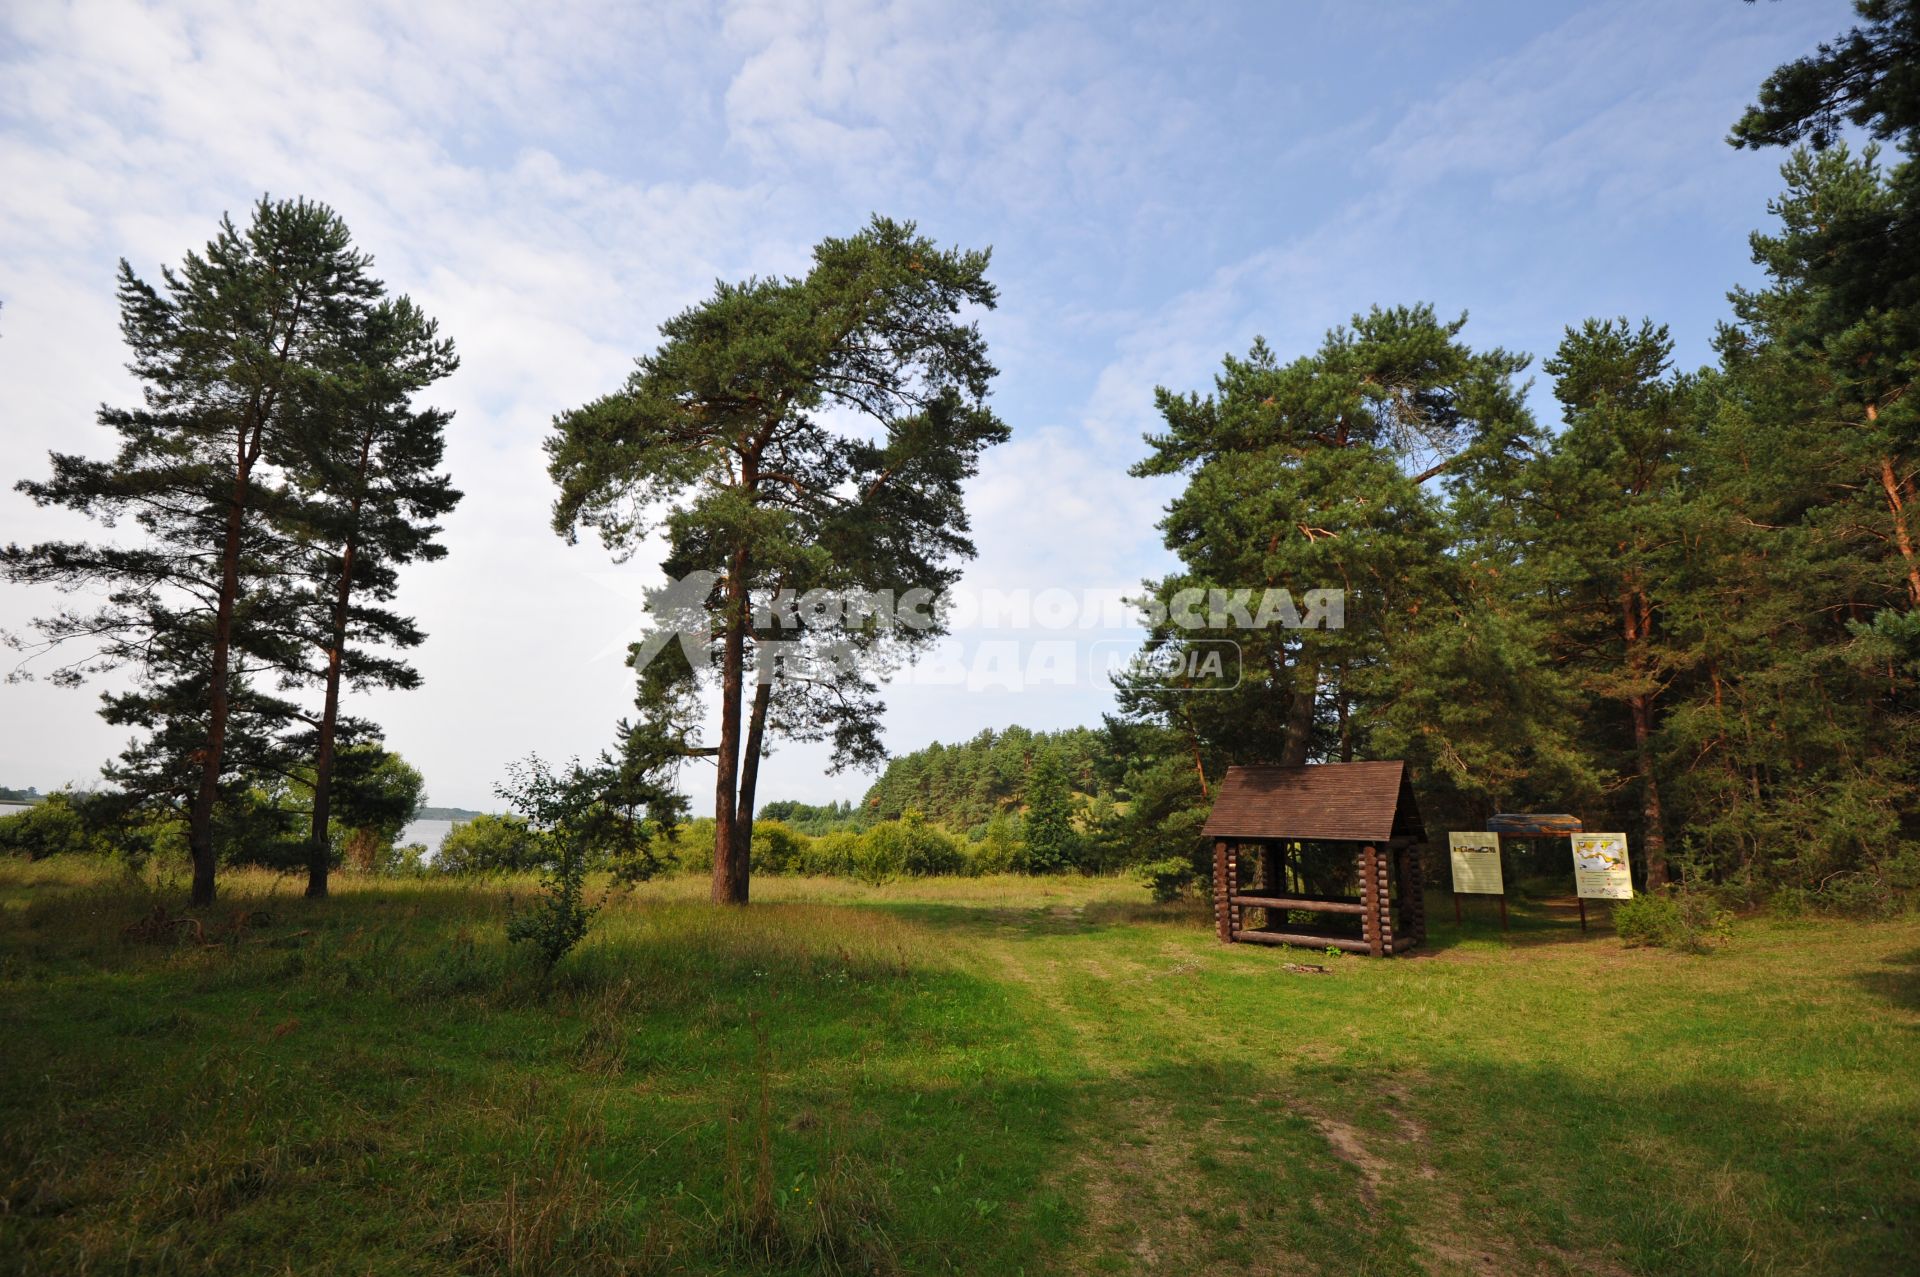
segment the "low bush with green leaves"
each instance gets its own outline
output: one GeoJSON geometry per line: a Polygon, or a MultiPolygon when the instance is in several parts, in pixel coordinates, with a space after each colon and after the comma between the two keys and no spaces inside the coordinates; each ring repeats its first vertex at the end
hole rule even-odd
{"type": "Polygon", "coordinates": [[[103,842],[90,826],[74,796],[65,792],[55,792],[23,812],[0,818],[0,854],[22,855],[35,860],[62,854],[91,854],[105,849],[103,842]]]}
{"type": "Polygon", "coordinates": [[[521,816],[484,814],[453,827],[445,836],[432,864],[437,870],[449,873],[518,873],[536,869],[548,860],[548,852],[538,833],[521,816]]]}
{"type": "Polygon", "coordinates": [[[1683,890],[1642,894],[1614,904],[1611,917],[1617,934],[1629,946],[1654,946],[1695,953],[1706,952],[1729,937],[1732,917],[1710,894],[1698,891],[1683,890]]]}
{"type": "Polygon", "coordinates": [[[756,874],[784,874],[798,871],[805,843],[805,837],[780,820],[760,819],[753,823],[750,847],[751,871],[756,874]]]}
{"type": "Polygon", "coordinates": [[[811,838],[806,838],[798,860],[797,871],[806,875],[829,877],[849,877],[854,874],[861,843],[861,835],[845,831],[838,831],[811,838]]]}
{"type": "Polygon", "coordinates": [[[1150,861],[1136,866],[1134,872],[1149,888],[1156,903],[1171,903],[1184,897],[1191,889],[1196,880],[1194,864],[1183,856],[1150,861]]]}

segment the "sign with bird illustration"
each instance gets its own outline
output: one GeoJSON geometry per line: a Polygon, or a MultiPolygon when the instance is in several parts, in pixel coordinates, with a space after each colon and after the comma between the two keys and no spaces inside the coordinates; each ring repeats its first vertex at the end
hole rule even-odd
{"type": "Polygon", "coordinates": [[[1633,894],[1628,857],[1626,834],[1622,833],[1581,833],[1570,835],[1575,866],[1577,896],[1588,899],[1631,899],[1633,894]]]}

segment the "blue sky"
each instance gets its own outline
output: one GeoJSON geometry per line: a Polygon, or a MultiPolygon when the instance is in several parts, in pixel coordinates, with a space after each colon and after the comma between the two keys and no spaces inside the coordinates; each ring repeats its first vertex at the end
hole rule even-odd
{"type": "MultiPolygon", "coordinates": [[[[965,247],[991,245],[1003,306],[983,321],[1001,376],[995,404],[1016,433],[974,484],[975,587],[1116,589],[1168,568],[1153,525],[1167,488],[1127,477],[1157,384],[1203,389],[1220,357],[1262,334],[1287,357],[1367,305],[1422,301],[1470,316],[1468,340],[1547,355],[1564,327],[1590,315],[1649,315],[1672,326],[1683,363],[1703,361],[1729,285],[1754,278],[1745,236],[1764,223],[1780,157],[1729,149],[1725,131],[1768,71],[1849,25],[1845,3],[1665,0],[1643,4],[1354,3],[1181,6],[936,4],[542,5],[17,3],[0,12],[0,481],[42,473],[46,449],[106,452],[94,405],[131,400],[111,299],[116,258],[151,276],[263,191],[323,199],[341,211],[390,284],[438,315],[464,360],[438,400],[457,410],[449,459],[468,500],[447,525],[451,559],[411,574],[403,598],[433,637],[419,655],[425,689],[361,700],[443,803],[485,805],[510,758],[596,751],[629,701],[621,653],[648,573],[551,535],[540,443],[552,414],[614,388],[665,317],[703,296],[715,278],[802,270],[810,244],[883,212],[965,247]]],[[[0,686],[0,785],[85,781],[123,742],[93,715],[93,695],[35,683],[0,686]]],[[[892,695],[889,744],[903,750],[1017,721],[1038,728],[1097,722],[1107,694],[1085,684],[1014,692],[907,684],[892,695]]],[[[818,751],[792,746],[768,760],[763,797],[853,797],[869,778],[824,776],[818,751]]],[[[0,541],[85,534],[85,524],[0,494],[0,541]]],[[[10,586],[0,596],[0,628],[17,628],[57,599],[10,586]]]]}

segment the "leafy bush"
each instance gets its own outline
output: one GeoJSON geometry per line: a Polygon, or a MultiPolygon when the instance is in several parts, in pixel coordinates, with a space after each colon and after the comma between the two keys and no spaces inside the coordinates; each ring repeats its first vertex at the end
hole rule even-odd
{"type": "Polygon", "coordinates": [[[855,850],[852,871],[853,876],[871,885],[881,885],[899,876],[905,871],[907,841],[900,821],[887,821],[876,825],[859,837],[855,850]]]}
{"type": "Polygon", "coordinates": [[[445,837],[432,863],[435,869],[447,873],[514,873],[538,868],[546,863],[549,853],[539,834],[521,817],[514,815],[480,815],[472,820],[455,826],[445,837]]]}
{"type": "Polygon", "coordinates": [[[1920,860],[1909,850],[1882,863],[1857,870],[1834,874],[1825,880],[1809,900],[1822,910],[1855,917],[1889,917],[1899,912],[1914,891],[1915,867],[1920,860]]]}
{"type": "Polygon", "coordinates": [[[1172,857],[1146,862],[1137,866],[1133,872],[1148,885],[1156,902],[1169,903],[1184,897],[1197,879],[1192,860],[1184,857],[1172,857]]]}
{"type": "Polygon", "coordinates": [[[374,864],[374,872],[387,875],[417,877],[426,874],[430,868],[427,847],[419,842],[399,845],[389,845],[374,864]]]}
{"type": "Polygon", "coordinates": [[[1015,819],[1001,812],[985,825],[978,841],[969,847],[970,871],[975,874],[984,875],[1011,872],[1022,857],[1023,846],[1015,819]]]}
{"type": "Polygon", "coordinates": [[[599,798],[577,761],[566,773],[555,774],[537,755],[512,768],[510,781],[495,791],[519,812],[522,824],[530,829],[550,853],[540,881],[540,895],[531,909],[511,908],[506,930],[509,942],[530,944],[541,954],[549,970],[584,937],[597,908],[584,902],[590,835],[599,798]]]}
{"type": "Polygon", "coordinates": [[[711,817],[699,817],[677,825],[670,834],[662,835],[657,841],[657,851],[671,871],[689,874],[706,874],[712,871],[716,821],[711,817]]]}
{"type": "Polygon", "coordinates": [[[802,849],[798,868],[801,873],[819,876],[853,876],[858,858],[862,836],[842,831],[810,839],[802,849]]]}
{"type": "Polygon", "coordinates": [[[798,871],[805,851],[806,838],[781,821],[761,819],[754,822],[750,846],[750,865],[752,873],[785,874],[798,871]]]}
{"type": "Polygon", "coordinates": [[[584,861],[576,854],[562,854],[541,877],[541,894],[531,909],[513,908],[505,931],[510,942],[531,944],[540,954],[549,970],[585,936],[598,907],[584,902],[584,861]]]}
{"type": "Polygon", "coordinates": [[[103,852],[109,849],[89,825],[82,809],[83,800],[77,803],[73,794],[57,791],[23,812],[0,818],[0,854],[22,855],[34,860],[62,854],[87,854],[103,852]]]}
{"type": "Polygon", "coordinates": [[[1731,915],[1705,892],[1681,890],[1677,892],[1645,894],[1614,904],[1612,914],[1615,929],[1622,941],[1630,946],[1654,946],[1695,953],[1704,953],[1730,936],[1731,915]]]}
{"type": "Polygon", "coordinates": [[[963,874],[968,870],[968,861],[959,841],[937,826],[928,824],[918,812],[909,812],[900,822],[905,838],[904,869],[909,876],[933,876],[963,874]]]}
{"type": "Polygon", "coordinates": [[[970,862],[959,841],[938,827],[929,824],[916,812],[909,811],[901,820],[880,822],[859,837],[854,853],[853,874],[864,881],[877,884],[902,875],[918,877],[961,874],[967,872],[970,862]]]}

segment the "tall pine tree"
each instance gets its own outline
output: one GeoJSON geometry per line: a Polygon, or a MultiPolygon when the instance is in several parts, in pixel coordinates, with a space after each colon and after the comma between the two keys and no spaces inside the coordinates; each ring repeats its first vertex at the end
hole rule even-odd
{"type": "Polygon", "coordinates": [[[407,297],[374,306],[344,352],[345,366],[322,393],[311,397],[297,461],[301,500],[286,514],[287,532],[310,546],[301,598],[306,641],[297,649],[302,661],[288,676],[319,684],[322,705],[310,721],[313,790],[306,894],[325,896],[332,853],[330,823],[336,760],[341,737],[364,733],[363,725],[341,719],[342,687],[417,687],[419,674],[393,651],[417,646],[425,637],[412,621],[387,607],[398,590],[399,570],[409,563],[444,558],[437,520],[454,509],[461,496],[442,472],[448,411],[414,407],[413,398],[457,367],[452,345],[407,297]]]}
{"type": "MultiPolygon", "coordinates": [[[[165,756],[137,749],[137,763],[193,775],[188,817],[194,904],[211,903],[216,887],[215,807],[238,773],[228,747],[236,716],[278,710],[248,694],[251,665],[284,667],[300,627],[283,582],[296,576],[293,546],[272,526],[293,501],[282,471],[301,451],[309,404],[344,373],[343,349],[380,292],[341,219],[321,204],[261,199],[244,231],[225,218],[215,238],[154,287],[119,265],[120,325],[145,396],[139,409],[102,408],[98,419],[119,438],[111,461],[55,453],[51,478],[19,485],[38,504],[70,508],[110,524],[129,518],[144,536],[134,544],[47,543],[0,552],[0,568],[15,582],[101,590],[107,602],[90,612],[61,612],[37,624],[43,644],[83,644],[87,654],[61,668],[65,679],[124,665],[140,666],[148,694],[111,700],[109,716],[155,731],[165,756]]],[[[250,738],[271,735],[270,725],[248,723],[250,738]]]]}
{"type": "MultiPolygon", "coordinates": [[[[716,744],[694,750],[716,759],[714,900],[747,901],[753,786],[769,734],[810,721],[849,753],[868,749],[878,705],[876,675],[892,652],[930,641],[940,629],[858,627],[837,631],[836,667],[825,681],[781,689],[761,646],[773,636],[762,620],[777,590],[940,591],[958,577],[955,562],[973,553],[961,491],[984,449],[1008,436],[985,402],[993,370],[977,325],[961,318],[962,309],[995,304],[985,253],[940,248],[908,225],[877,217],[855,237],[822,241],[806,276],[722,284],[710,299],[665,323],[661,347],[643,359],[623,390],[558,417],[548,445],[551,473],[559,488],[554,527],[570,538],[587,529],[624,557],[658,527],[668,542],[662,569],[675,581],[706,571],[716,582],[704,605],[716,658],[720,724],[716,744]],[[864,435],[837,430],[823,414],[847,412],[866,422],[864,435]],[[777,699],[797,697],[814,712],[781,714],[777,699]]],[[[642,672],[643,702],[666,689],[642,672]]],[[[781,639],[831,639],[782,626],[781,639]]]]}

